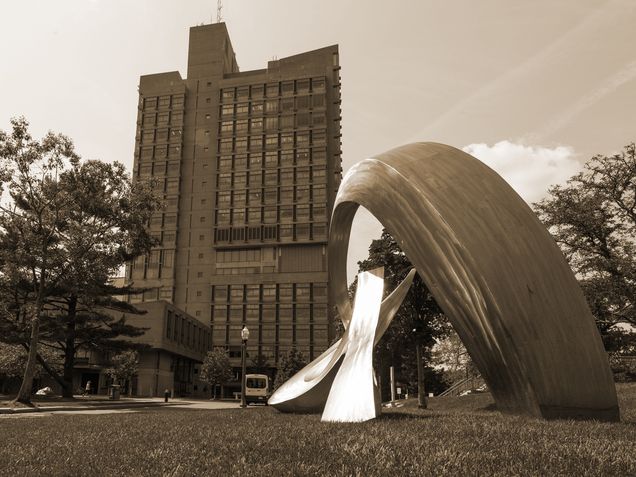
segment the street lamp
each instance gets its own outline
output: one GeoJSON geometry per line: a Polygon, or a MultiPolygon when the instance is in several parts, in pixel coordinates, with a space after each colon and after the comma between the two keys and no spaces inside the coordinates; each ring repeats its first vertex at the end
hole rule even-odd
{"type": "Polygon", "coordinates": [[[245,393],[246,387],[246,347],[247,341],[249,337],[249,332],[248,328],[244,325],[241,331],[242,345],[241,353],[242,363],[241,393],[241,407],[244,408],[247,406],[245,393]]]}

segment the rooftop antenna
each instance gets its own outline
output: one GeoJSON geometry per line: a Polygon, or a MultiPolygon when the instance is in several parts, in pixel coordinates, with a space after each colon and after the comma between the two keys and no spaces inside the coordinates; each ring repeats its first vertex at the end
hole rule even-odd
{"type": "Polygon", "coordinates": [[[217,17],[216,19],[217,23],[221,23],[222,21],[222,6],[223,8],[222,0],[217,0],[217,17]]]}

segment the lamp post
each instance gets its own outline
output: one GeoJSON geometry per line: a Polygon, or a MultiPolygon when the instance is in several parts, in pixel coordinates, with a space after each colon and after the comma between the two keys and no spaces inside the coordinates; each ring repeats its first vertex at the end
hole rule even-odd
{"type": "Polygon", "coordinates": [[[241,407],[244,408],[247,406],[245,393],[246,385],[246,347],[247,341],[249,337],[249,332],[248,328],[244,325],[241,331],[242,345],[241,354],[242,364],[241,387],[241,407]]]}

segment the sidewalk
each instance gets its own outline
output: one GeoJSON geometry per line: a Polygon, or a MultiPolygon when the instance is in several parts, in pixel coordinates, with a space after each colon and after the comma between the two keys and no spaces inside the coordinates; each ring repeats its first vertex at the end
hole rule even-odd
{"type": "Polygon", "coordinates": [[[122,398],[117,401],[109,400],[107,396],[95,396],[87,397],[77,396],[76,399],[61,398],[57,397],[43,398],[37,398],[33,400],[35,407],[10,407],[10,400],[0,399],[0,414],[14,414],[40,412],[72,411],[83,409],[99,410],[110,409],[118,409],[146,407],[166,405],[161,398],[122,398]]]}
{"type": "Polygon", "coordinates": [[[200,399],[171,398],[168,403],[164,403],[164,398],[157,397],[137,398],[123,397],[119,400],[109,400],[108,396],[95,395],[90,397],[77,396],[73,399],[54,397],[45,398],[39,396],[32,401],[36,407],[9,407],[10,400],[5,396],[0,396],[0,414],[18,414],[42,412],[67,412],[78,411],[120,409],[118,410],[154,407],[175,407],[185,409],[231,409],[240,407],[238,402],[216,401],[200,399]]]}

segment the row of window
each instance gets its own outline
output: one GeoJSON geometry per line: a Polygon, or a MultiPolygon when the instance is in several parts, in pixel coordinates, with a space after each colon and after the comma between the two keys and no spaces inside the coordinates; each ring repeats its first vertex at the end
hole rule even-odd
{"type": "Polygon", "coordinates": [[[158,241],[159,245],[165,245],[174,246],[176,239],[176,230],[155,230],[154,229],[150,231],[150,235],[158,241]]]}
{"type": "Polygon", "coordinates": [[[257,226],[216,228],[214,234],[215,242],[220,243],[228,243],[252,241],[274,241],[278,238],[277,225],[261,225],[257,226]]]}
{"type": "MultiPolygon", "coordinates": [[[[154,191],[164,193],[162,194],[174,195],[179,193],[179,177],[175,176],[161,177],[159,176],[154,178],[153,177],[152,188],[154,191]]],[[[142,167],[141,164],[138,168],[138,177],[150,175],[151,170],[147,167],[142,167]]]]}
{"type": "Polygon", "coordinates": [[[278,204],[287,206],[307,204],[312,204],[314,208],[314,213],[321,216],[325,213],[320,209],[326,207],[326,186],[323,184],[315,184],[311,185],[302,185],[292,186],[270,187],[261,188],[260,186],[255,188],[226,190],[221,189],[217,193],[217,209],[230,208],[237,208],[265,206],[275,206],[278,204]]]}
{"type": "MultiPolygon", "coordinates": [[[[299,346],[307,346],[311,345],[326,346],[327,336],[327,328],[318,322],[305,322],[296,324],[274,325],[263,325],[259,327],[258,324],[247,322],[247,325],[250,331],[250,338],[249,342],[263,346],[269,346],[294,342],[299,346]]],[[[235,330],[235,326],[221,323],[214,323],[212,332],[215,340],[214,345],[225,345],[236,341],[235,333],[236,331],[240,340],[240,330],[235,330]]]]}
{"type": "Polygon", "coordinates": [[[251,322],[271,324],[279,323],[282,324],[289,324],[294,322],[307,324],[314,321],[325,323],[327,314],[327,303],[322,303],[296,302],[295,304],[289,301],[271,305],[265,304],[223,305],[216,304],[212,306],[212,323],[216,325],[228,322],[251,322]]]}
{"type": "Polygon", "coordinates": [[[288,132],[267,134],[263,135],[241,136],[220,138],[218,144],[218,151],[222,154],[233,153],[244,153],[248,151],[259,151],[263,149],[268,150],[318,147],[326,145],[326,129],[317,129],[300,132],[288,132]]]}
{"type": "Polygon", "coordinates": [[[261,83],[257,84],[234,87],[224,87],[220,92],[221,100],[226,102],[229,101],[249,99],[259,99],[265,97],[269,97],[267,98],[311,92],[321,92],[325,90],[325,77],[316,77],[293,80],[288,80],[280,82],[273,82],[265,84],[261,83]]]}
{"type": "Polygon", "coordinates": [[[168,125],[173,126],[182,126],[183,124],[184,113],[182,109],[178,110],[155,112],[149,111],[151,112],[144,111],[142,118],[141,125],[145,129],[149,129],[157,127],[163,128],[168,125]]]}
{"type": "Polygon", "coordinates": [[[181,144],[162,144],[164,145],[148,146],[142,146],[138,148],[138,154],[141,160],[147,161],[153,159],[163,159],[167,158],[177,160],[181,159],[181,144]]]}
{"type": "MultiPolygon", "coordinates": [[[[296,223],[292,224],[266,225],[259,227],[251,227],[240,226],[217,228],[215,231],[215,243],[243,243],[255,241],[260,242],[274,242],[279,241],[283,242],[300,241],[326,241],[328,230],[326,223],[296,223]]],[[[242,274],[241,270],[237,270],[234,274],[242,274]]]]}
{"type": "Polygon", "coordinates": [[[280,206],[252,207],[227,209],[217,209],[215,217],[215,225],[220,226],[234,224],[257,223],[272,224],[279,223],[308,222],[321,223],[326,226],[327,219],[325,207],[317,207],[318,212],[315,212],[311,205],[284,205],[280,206]]]}
{"type": "Polygon", "coordinates": [[[306,113],[310,111],[320,113],[325,110],[326,102],[326,97],[324,93],[277,99],[268,99],[264,101],[257,101],[233,103],[229,103],[223,102],[220,106],[220,119],[226,119],[233,117],[260,117],[281,114],[306,113]]]}
{"type": "MultiPolygon", "coordinates": [[[[244,249],[218,250],[216,252],[216,263],[222,263],[247,262],[260,262],[262,249],[260,248],[246,248],[244,249]]],[[[271,259],[276,259],[276,253],[274,248],[272,248],[270,253],[272,254],[271,259]]]]}
{"type": "Polygon", "coordinates": [[[315,111],[313,112],[300,112],[296,114],[292,114],[277,116],[278,115],[270,116],[246,118],[242,119],[228,120],[224,118],[219,124],[219,128],[218,132],[222,136],[238,135],[252,133],[258,133],[264,131],[276,131],[279,129],[301,129],[313,127],[325,127],[326,121],[326,117],[324,111],[315,111]]]}
{"type": "Polygon", "coordinates": [[[180,145],[182,141],[182,128],[169,128],[151,129],[145,128],[139,131],[138,139],[140,143],[145,145],[157,143],[177,143],[180,145]]]}
{"type": "Polygon", "coordinates": [[[192,320],[168,310],[166,324],[165,337],[169,340],[174,341],[182,345],[201,352],[207,351],[211,346],[211,336],[209,331],[192,320]]]}
{"type": "Polygon", "coordinates": [[[180,169],[180,162],[176,161],[167,161],[144,162],[139,162],[137,166],[138,176],[160,176],[164,175],[178,178],[180,169]]]}
{"type": "Polygon", "coordinates": [[[327,152],[325,147],[315,147],[313,148],[296,148],[292,150],[283,150],[236,154],[226,154],[220,155],[217,161],[219,171],[259,170],[263,167],[267,169],[274,169],[280,167],[290,167],[294,165],[310,165],[326,167],[326,160],[327,152]]]}
{"type": "Polygon", "coordinates": [[[177,95],[166,95],[150,97],[140,98],[140,105],[144,110],[155,109],[179,109],[183,108],[185,98],[185,94],[179,94],[177,95]]]}
{"type": "MultiPolygon", "coordinates": [[[[150,252],[149,254],[138,257],[131,262],[129,268],[129,278],[134,279],[149,279],[167,277],[173,276],[174,258],[174,250],[170,249],[158,249],[150,252]]],[[[152,293],[156,295],[156,289],[152,293]]]]}
{"type": "MultiPolygon", "coordinates": [[[[264,302],[278,302],[313,301],[315,300],[324,302],[327,295],[327,284],[322,282],[311,282],[307,283],[282,283],[217,285],[213,286],[212,294],[214,303],[218,304],[225,303],[244,303],[257,301],[264,302]]],[[[242,253],[239,249],[238,254],[242,253]]],[[[234,253],[234,250],[228,252],[234,253]]]]}
{"type": "MultiPolygon", "coordinates": [[[[173,301],[173,287],[162,287],[160,288],[152,288],[144,291],[144,292],[136,294],[129,294],[129,301],[132,303],[150,302],[160,300],[173,301]]],[[[130,273],[128,278],[131,278],[130,273]]],[[[127,268],[130,270],[130,267],[127,268]]]]}
{"type": "Polygon", "coordinates": [[[327,177],[327,172],[325,168],[320,166],[311,167],[309,166],[297,166],[276,170],[259,170],[247,172],[222,172],[217,175],[217,186],[220,190],[232,188],[259,188],[263,186],[275,186],[288,187],[291,191],[293,188],[293,184],[298,184],[297,187],[304,187],[308,188],[312,185],[318,189],[326,187],[327,177]]]}

